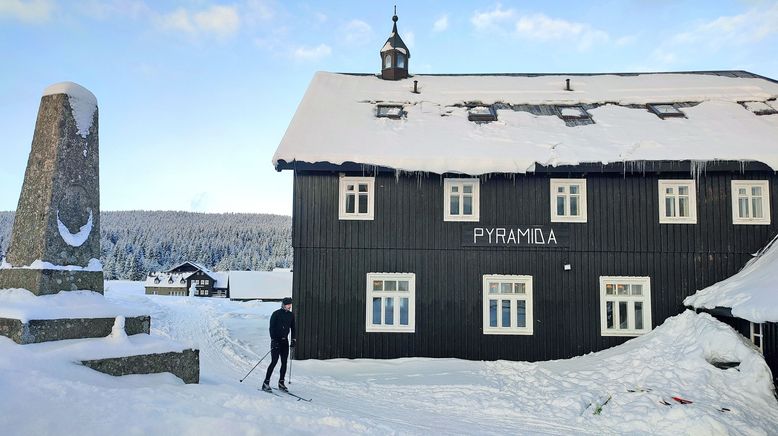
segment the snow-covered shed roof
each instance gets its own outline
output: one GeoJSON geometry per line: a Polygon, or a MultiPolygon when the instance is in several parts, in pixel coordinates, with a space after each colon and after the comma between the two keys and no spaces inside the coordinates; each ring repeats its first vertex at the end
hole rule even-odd
{"type": "Polygon", "coordinates": [[[778,237],[776,237],[736,274],[722,281],[698,291],[684,300],[684,305],[698,309],[714,309],[718,307],[730,308],[732,315],[755,323],[770,322],[778,322],[778,266],[778,237]]]}
{"type": "Polygon", "coordinates": [[[227,289],[229,277],[228,272],[207,272],[215,281],[213,287],[220,289],[227,289]]]}
{"type": "Polygon", "coordinates": [[[292,281],[293,273],[288,270],[276,270],[272,271],[229,271],[230,291],[230,299],[236,299],[240,300],[247,299],[279,300],[292,295],[292,281]]]}
{"type": "Polygon", "coordinates": [[[603,162],[685,160],[700,161],[723,160],[760,161],[778,170],[778,114],[759,115],[746,108],[746,102],[760,102],[777,109],[778,82],[743,71],[723,72],[621,74],[419,75],[400,81],[382,80],[377,76],[320,72],[314,76],[273,158],[276,169],[293,168],[295,162],[342,164],[351,162],[406,171],[451,172],[475,175],[498,172],[521,173],[534,171],[536,164],[552,166],[603,162]],[[498,121],[483,123],[468,121],[468,108],[494,104],[498,121]],[[582,105],[591,117],[584,122],[572,122],[562,119],[560,106],[582,105]],[[684,116],[661,118],[646,107],[651,103],[675,103],[684,116]],[[403,106],[403,117],[396,119],[376,116],[377,104],[398,104],[403,106]],[[565,79],[571,79],[571,91],[565,90],[565,79]],[[414,81],[418,81],[418,93],[413,93],[414,81]]]}

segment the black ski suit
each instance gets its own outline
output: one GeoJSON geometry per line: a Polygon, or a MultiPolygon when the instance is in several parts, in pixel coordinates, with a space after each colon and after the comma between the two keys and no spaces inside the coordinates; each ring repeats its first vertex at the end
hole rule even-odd
{"type": "Polygon", "coordinates": [[[280,375],[279,381],[284,381],[286,373],[288,354],[289,356],[289,343],[287,337],[291,331],[292,341],[296,341],[296,335],[294,314],[290,311],[280,308],[271,314],[269,329],[271,340],[271,362],[266,372],[265,383],[269,384],[271,376],[280,356],[281,360],[280,375]]]}

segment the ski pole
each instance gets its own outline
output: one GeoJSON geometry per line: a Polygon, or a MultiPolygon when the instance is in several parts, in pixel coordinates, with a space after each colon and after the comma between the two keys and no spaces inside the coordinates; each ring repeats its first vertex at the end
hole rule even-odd
{"type": "Polygon", "coordinates": [[[270,355],[271,350],[269,350],[246,375],[243,379],[240,380],[241,384],[262,361],[266,358],[269,353],[270,355]]]}
{"type": "Polygon", "coordinates": [[[289,364],[289,384],[292,384],[292,363],[294,359],[294,348],[292,348],[291,353],[291,358],[289,364]]]}

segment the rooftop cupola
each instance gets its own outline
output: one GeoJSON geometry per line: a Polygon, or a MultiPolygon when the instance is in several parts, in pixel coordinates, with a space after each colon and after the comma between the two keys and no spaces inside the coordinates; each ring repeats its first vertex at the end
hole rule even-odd
{"type": "Polygon", "coordinates": [[[408,77],[408,61],[410,57],[410,53],[407,47],[399,35],[397,28],[397,23],[398,19],[395,6],[395,14],[392,18],[394,23],[392,31],[389,37],[380,52],[382,65],[381,78],[385,80],[398,80],[408,77]]]}

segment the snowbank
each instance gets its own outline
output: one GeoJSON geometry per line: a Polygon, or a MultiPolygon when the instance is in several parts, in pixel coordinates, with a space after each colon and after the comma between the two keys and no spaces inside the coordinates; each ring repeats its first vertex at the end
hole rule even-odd
{"type": "Polygon", "coordinates": [[[653,331],[615,348],[572,359],[533,363],[504,361],[482,362],[453,359],[429,359],[293,361],[290,387],[292,391],[314,399],[310,404],[258,392],[267,358],[244,383],[238,383],[269,349],[268,322],[278,303],[240,302],[218,299],[140,295],[141,284],[108,282],[106,297],[114,305],[137,304],[153,315],[152,333],[200,348],[201,385],[185,385],[171,375],[109,377],[73,363],[71,355],[0,340],[0,427],[8,434],[316,434],[773,434],[778,417],[769,371],[761,356],[740,334],[709,316],[688,311],[667,321],[653,331]],[[738,368],[721,370],[708,363],[716,360],[741,362],[738,368]],[[682,405],[672,400],[674,395],[694,403],[682,405]],[[609,397],[598,415],[593,410],[609,397]],[[122,398],[121,407],[116,407],[116,398],[122,398]]]}
{"type": "Polygon", "coordinates": [[[743,101],[764,101],[778,97],[778,84],[763,79],[726,77],[700,74],[648,74],[629,76],[605,75],[572,77],[574,91],[563,91],[564,75],[529,77],[505,76],[414,76],[421,88],[420,94],[412,94],[413,80],[385,81],[374,77],[319,72],[315,75],[274,156],[273,161],[329,162],[336,164],[351,162],[388,167],[406,171],[455,172],[476,175],[494,172],[523,173],[534,170],[536,163],[545,165],[654,160],[758,160],[778,169],[778,151],[773,140],[778,136],[778,115],[757,116],[737,102],[743,101]],[[498,121],[480,125],[467,120],[467,108],[458,106],[472,102],[485,104],[542,105],[603,104],[589,111],[595,124],[570,127],[557,116],[537,116],[525,111],[497,110],[498,121]],[[661,119],[643,106],[653,102],[700,102],[695,106],[681,108],[686,117],[661,119]],[[375,117],[376,102],[403,104],[407,116],[399,120],[375,117]]]}
{"type": "Polygon", "coordinates": [[[17,269],[53,270],[70,271],[80,271],[97,272],[102,271],[102,265],[99,259],[94,258],[89,261],[87,266],[85,267],[74,265],[56,265],[46,261],[38,260],[33,261],[29,266],[14,266],[4,260],[0,264],[0,269],[8,269],[12,268],[17,269]]]}
{"type": "Polygon", "coordinates": [[[85,318],[113,318],[119,316],[137,316],[146,314],[142,308],[125,304],[119,305],[108,302],[101,294],[90,291],[65,291],[50,295],[36,296],[27,290],[21,289],[1,289],[0,294],[0,318],[7,318],[18,319],[24,322],[36,319],[62,319],[85,318]]]}
{"type": "Polygon", "coordinates": [[[712,309],[718,307],[730,308],[734,316],[756,323],[771,322],[778,322],[778,266],[778,237],[775,237],[765,248],[746,264],[740,272],[722,281],[698,291],[684,300],[684,305],[698,309],[712,309]]]}
{"type": "Polygon", "coordinates": [[[61,82],[49,86],[43,91],[43,96],[61,94],[67,94],[70,104],[71,110],[77,126],[79,135],[86,139],[93,123],[93,117],[94,113],[97,109],[97,99],[90,91],[78,84],[71,82],[61,82]]]}

